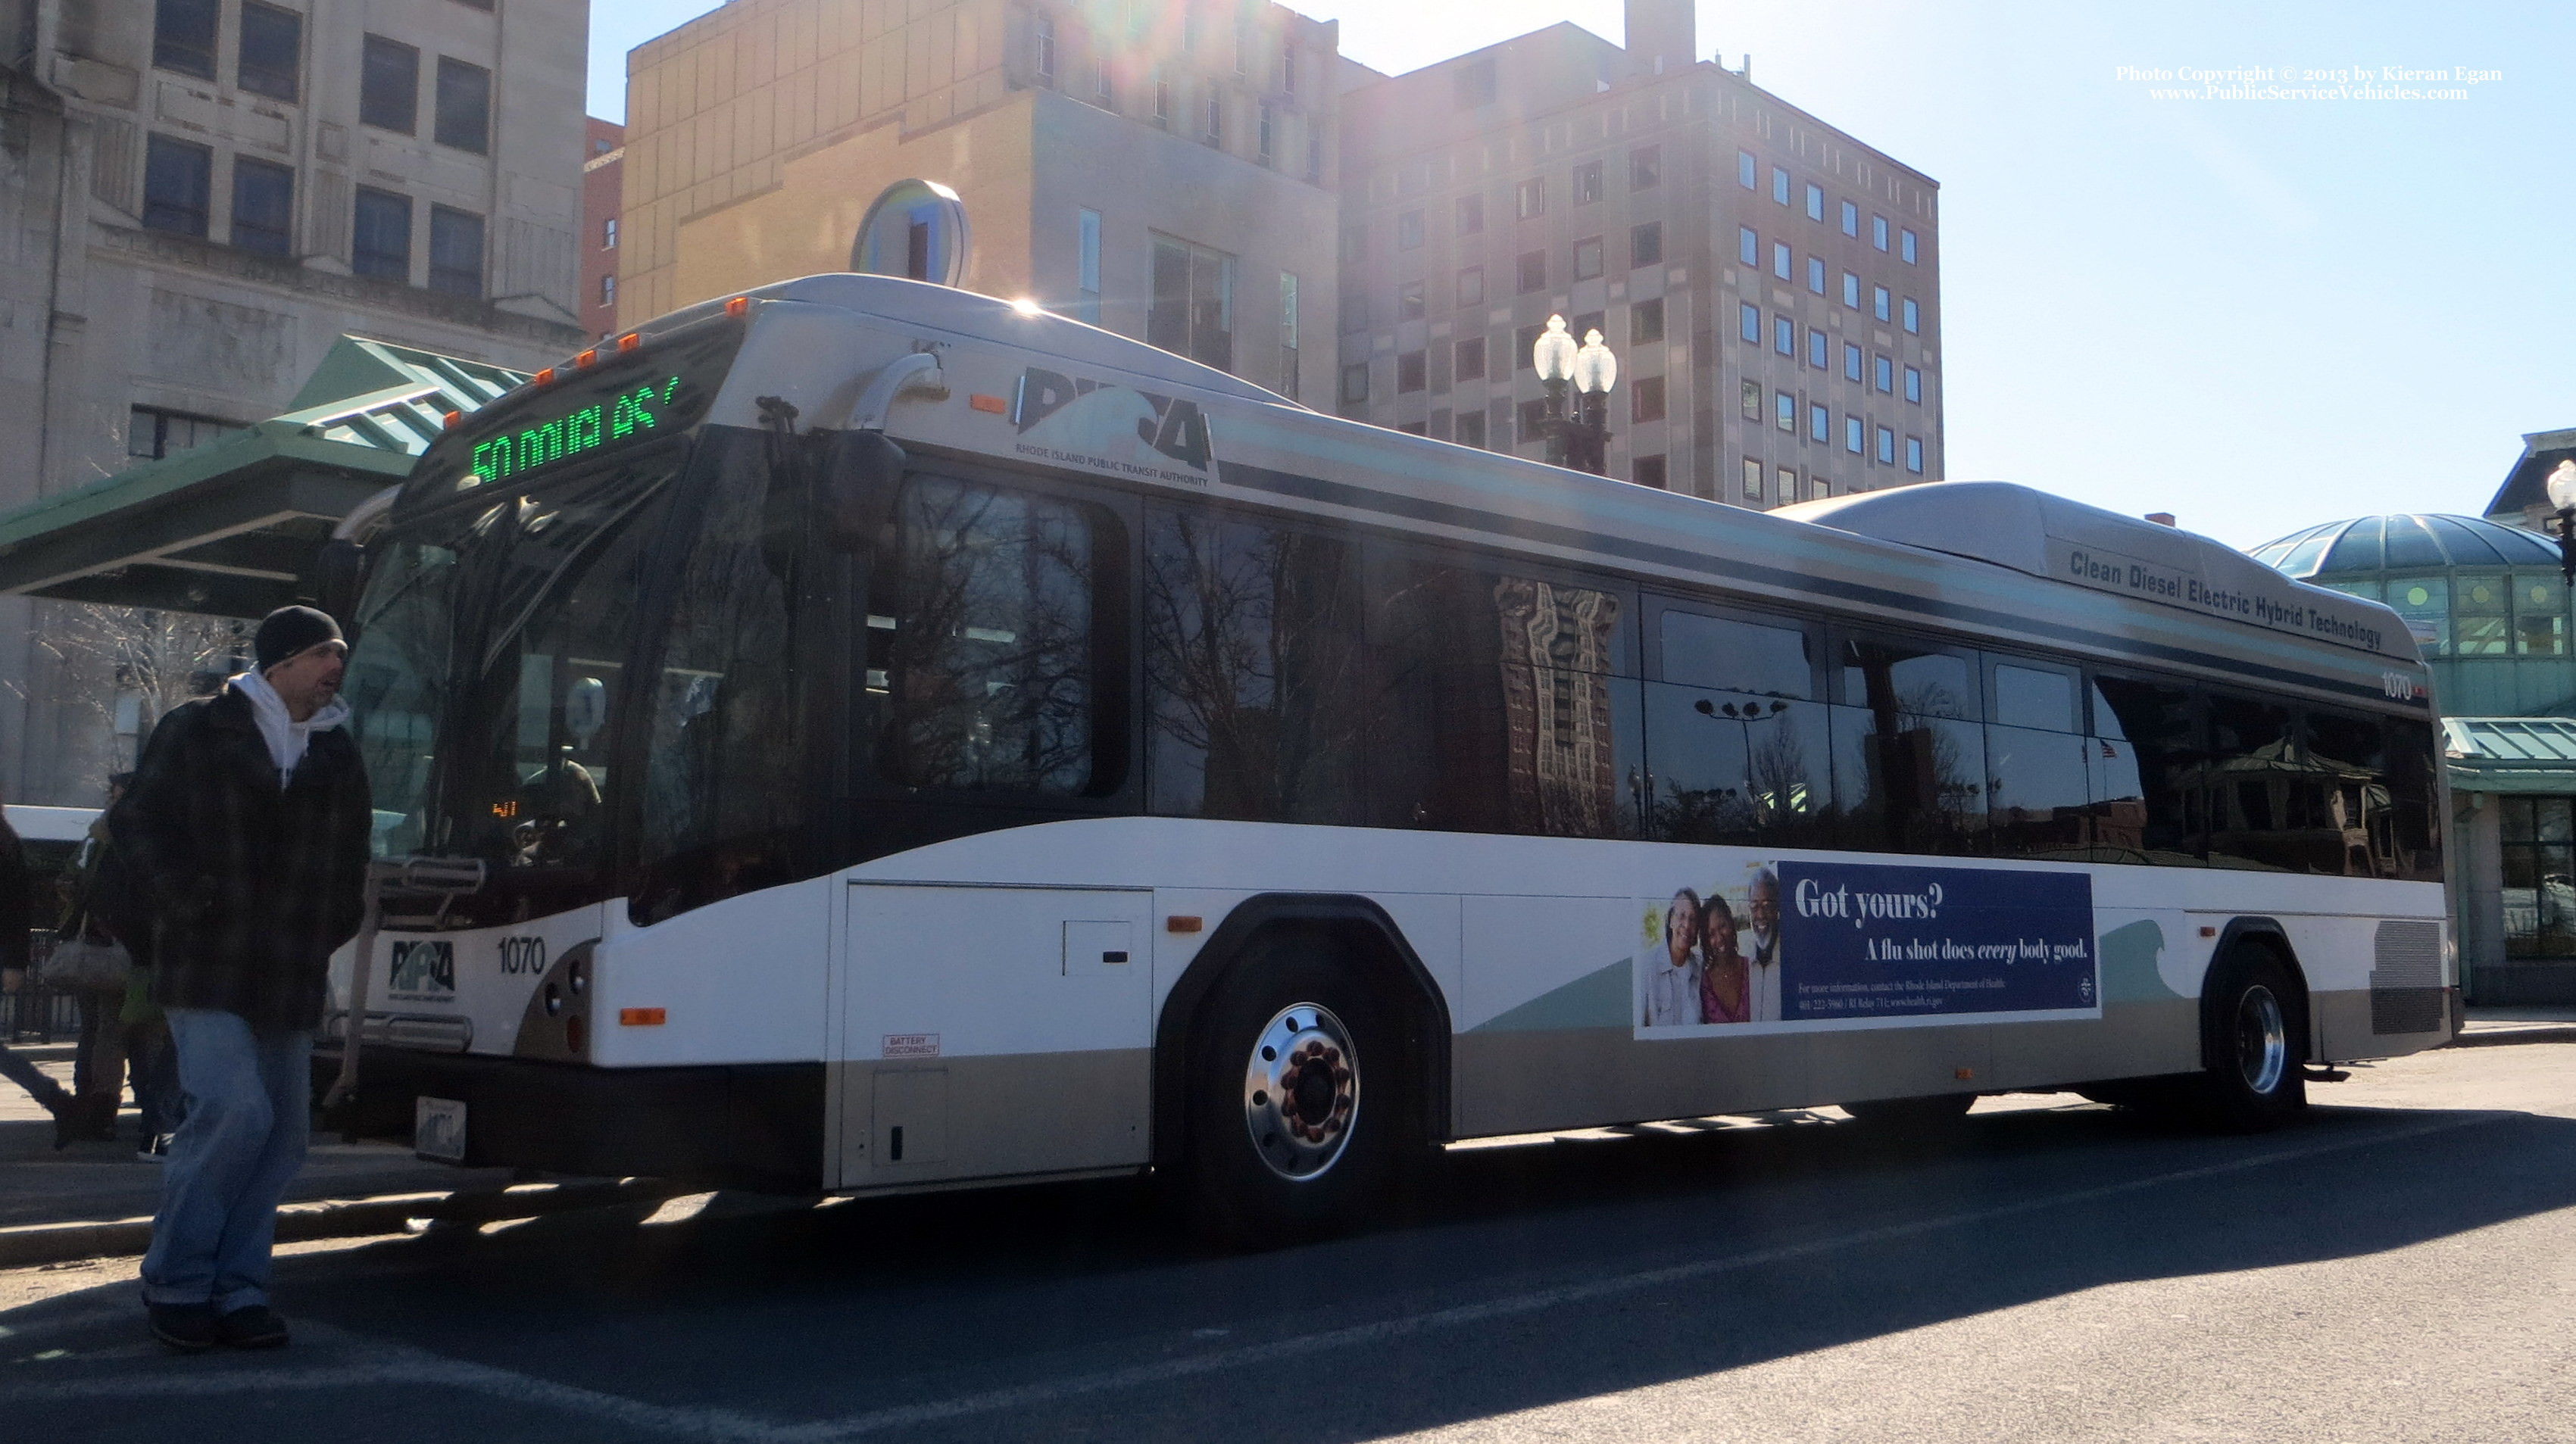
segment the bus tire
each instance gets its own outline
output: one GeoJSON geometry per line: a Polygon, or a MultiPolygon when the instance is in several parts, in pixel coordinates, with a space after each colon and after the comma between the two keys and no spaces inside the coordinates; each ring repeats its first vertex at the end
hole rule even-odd
{"type": "Polygon", "coordinates": [[[2238,945],[2210,975],[2204,995],[2203,1073],[2198,1082],[2198,1112],[2203,1122],[2220,1131],[2238,1133],[2270,1132],[2297,1117],[2306,1104],[2303,1067],[2307,1044],[2305,997],[2289,967],[2269,947],[2238,945]]]}
{"type": "Polygon", "coordinates": [[[1382,1202],[1422,1147],[1417,1070],[1394,991],[1328,944],[1309,936],[1286,934],[1257,941],[1221,981],[1199,1019],[1188,1077],[1186,1189],[1194,1221],[1209,1238],[1239,1247],[1276,1248],[1349,1228],[1382,1202]]]}
{"type": "Polygon", "coordinates": [[[1965,1118],[1978,1095],[1971,1093],[1953,1094],[1847,1102],[1839,1106],[1853,1119],[1870,1128],[1925,1134],[1956,1128],[1965,1118]]]}

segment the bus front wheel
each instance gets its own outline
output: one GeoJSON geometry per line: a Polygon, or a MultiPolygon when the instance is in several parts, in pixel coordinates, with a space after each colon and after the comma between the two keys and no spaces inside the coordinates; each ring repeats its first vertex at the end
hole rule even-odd
{"type": "Polygon", "coordinates": [[[1384,1199],[1419,1142],[1413,1067],[1396,1003],[1361,969],[1316,940],[1287,937],[1257,945],[1228,972],[1198,1029],[1189,1081],[1188,1185],[1196,1221],[1214,1238],[1243,1247],[1277,1247],[1348,1227],[1384,1199]]]}
{"type": "Polygon", "coordinates": [[[2200,1112],[2207,1122],[2224,1131],[2248,1133],[2270,1131],[2295,1118],[2306,1103],[2303,1070],[2306,1048],[2304,997],[2286,965],[2267,948],[2239,946],[2209,978],[2204,1013],[2204,1073],[2198,1081],[2200,1112]]]}

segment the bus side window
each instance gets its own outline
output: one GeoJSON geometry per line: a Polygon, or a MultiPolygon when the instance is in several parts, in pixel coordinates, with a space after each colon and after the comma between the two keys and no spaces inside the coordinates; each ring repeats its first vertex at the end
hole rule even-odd
{"type": "Polygon", "coordinates": [[[1990,720],[1986,733],[1989,822],[1993,850],[2000,856],[2081,858],[2089,844],[2088,740],[2078,734],[2077,675],[2070,670],[1990,659],[1990,720]]]}
{"type": "Polygon", "coordinates": [[[2319,844],[2309,859],[2309,871],[2360,877],[2395,877],[2401,874],[2384,730],[2379,718],[2318,708],[2307,714],[2310,826],[2318,830],[2319,844]]]}
{"type": "Polygon", "coordinates": [[[2266,870],[2311,871],[2312,849],[2326,841],[2309,820],[2321,807],[2301,741],[2296,712],[2286,706],[2223,693],[2211,693],[2208,699],[2211,751],[2208,769],[2209,861],[2214,866],[2266,870]]]}
{"type": "Polygon", "coordinates": [[[2095,732],[2088,754],[2091,767],[2092,854],[2095,860],[2197,866],[2202,860],[2201,786],[2206,751],[2194,695],[2185,685],[2097,675],[2093,692],[2095,732]]]}
{"type": "Polygon", "coordinates": [[[2439,805],[2437,736],[2429,722],[2394,717],[2384,723],[2389,763],[2388,772],[2398,876],[2407,880],[2437,882],[2444,880],[2442,850],[2444,843],[2439,805]]]}
{"type": "Polygon", "coordinates": [[[1833,775],[1842,846],[1863,850],[1962,856],[1985,851],[1988,815],[1985,743],[1974,653],[1882,636],[1849,636],[1836,641],[1835,656],[1841,680],[1832,713],[1833,775]]]}
{"type": "Polygon", "coordinates": [[[1647,835],[1664,841],[1805,847],[1828,846],[1832,795],[1827,711],[1817,697],[1814,634],[1807,628],[1701,614],[1668,607],[1656,624],[1660,680],[1646,682],[1646,755],[1653,792],[1647,835]]]}

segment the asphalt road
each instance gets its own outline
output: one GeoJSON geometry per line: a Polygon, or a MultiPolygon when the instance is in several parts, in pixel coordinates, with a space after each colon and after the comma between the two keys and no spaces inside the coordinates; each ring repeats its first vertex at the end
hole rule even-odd
{"type": "Polygon", "coordinates": [[[1954,1142],[1891,1139],[1827,1111],[1453,1150],[1431,1200],[1359,1238],[1256,1256],[1215,1255],[1173,1237],[1136,1187],[1105,1185],[804,1207],[720,1197],[662,1207],[304,1250],[281,1264],[280,1302],[301,1332],[284,1353],[171,1359],[143,1340],[128,1261],[0,1275],[0,1438],[31,1441],[371,1441],[699,1439],[808,1444],[846,1439],[1495,1440],[2576,1440],[2576,1045],[2540,1044],[2427,1054],[2324,1089],[2301,1127],[2251,1140],[2170,1133],[2068,1098],[1988,1100],[1954,1142]]]}

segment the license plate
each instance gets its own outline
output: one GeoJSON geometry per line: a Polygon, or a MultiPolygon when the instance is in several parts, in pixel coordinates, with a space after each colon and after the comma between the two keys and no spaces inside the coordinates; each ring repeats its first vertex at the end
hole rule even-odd
{"type": "Polygon", "coordinates": [[[416,1098],[414,1143],[416,1155],[422,1158],[461,1164],[466,1156],[467,1105],[462,1101],[423,1096],[416,1098]]]}

